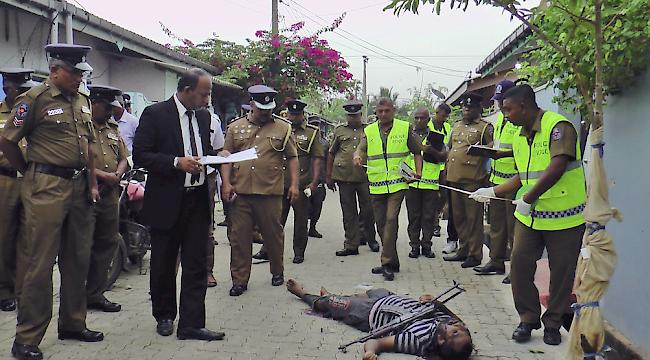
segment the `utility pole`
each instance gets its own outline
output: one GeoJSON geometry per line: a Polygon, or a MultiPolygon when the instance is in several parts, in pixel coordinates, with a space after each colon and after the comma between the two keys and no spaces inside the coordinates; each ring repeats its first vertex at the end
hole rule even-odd
{"type": "Polygon", "coordinates": [[[278,0],[272,0],[272,35],[278,35],[279,31],[279,27],[278,8],[278,0]]]}
{"type": "Polygon", "coordinates": [[[368,104],[367,89],[367,85],[366,66],[368,61],[368,57],[364,55],[363,58],[363,77],[362,92],[362,96],[363,100],[362,101],[364,106],[363,109],[363,118],[367,120],[368,114],[368,104]]]}

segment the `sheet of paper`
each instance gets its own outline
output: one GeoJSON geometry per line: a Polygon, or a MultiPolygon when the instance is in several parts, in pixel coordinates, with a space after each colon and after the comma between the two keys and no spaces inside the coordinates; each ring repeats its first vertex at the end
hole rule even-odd
{"type": "Polygon", "coordinates": [[[217,156],[204,156],[201,160],[202,165],[214,165],[228,163],[232,163],[244,161],[257,159],[258,157],[255,148],[251,148],[240,152],[234,153],[227,157],[217,156]]]}

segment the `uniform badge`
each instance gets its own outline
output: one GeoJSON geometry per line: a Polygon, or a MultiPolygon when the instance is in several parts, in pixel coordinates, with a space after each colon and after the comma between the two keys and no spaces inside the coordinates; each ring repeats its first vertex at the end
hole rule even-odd
{"type": "Polygon", "coordinates": [[[84,113],[91,114],[91,110],[86,106],[84,104],[81,108],[81,111],[84,113]]]}
{"type": "Polygon", "coordinates": [[[18,127],[22,126],[24,120],[27,116],[29,110],[29,106],[25,103],[21,103],[19,104],[18,104],[15,112],[15,116],[13,122],[14,126],[18,127]]]}
{"type": "Polygon", "coordinates": [[[107,136],[108,138],[112,140],[118,141],[119,140],[118,136],[115,133],[109,132],[108,131],[107,136]]]}
{"type": "Polygon", "coordinates": [[[553,141],[557,141],[557,140],[561,139],[562,135],[562,133],[560,129],[556,127],[556,128],[553,129],[551,134],[551,138],[553,141]]]}
{"type": "Polygon", "coordinates": [[[309,139],[308,138],[306,135],[302,134],[301,134],[297,136],[297,139],[305,141],[309,139]]]}
{"type": "Polygon", "coordinates": [[[57,108],[53,109],[47,110],[47,115],[49,116],[53,116],[63,114],[64,112],[62,108],[57,108]]]}

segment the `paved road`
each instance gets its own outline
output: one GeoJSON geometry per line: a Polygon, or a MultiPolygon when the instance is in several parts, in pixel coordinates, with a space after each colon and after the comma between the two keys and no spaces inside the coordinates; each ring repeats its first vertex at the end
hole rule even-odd
{"type": "MultiPolygon", "coordinates": [[[[123,312],[112,314],[89,312],[88,328],[104,331],[106,338],[102,343],[87,344],[56,340],[56,319],[51,325],[41,346],[47,359],[175,359],[205,360],[210,359],[256,360],[275,359],[361,359],[361,346],[353,346],[347,354],[336,351],[338,344],[359,337],[362,333],[333,321],[309,315],[305,305],[287,292],[284,287],[271,287],[267,263],[254,265],[248,292],[237,298],[229,297],[227,293],[231,285],[228,270],[230,252],[223,228],[217,228],[216,238],[221,242],[215,249],[218,286],[207,291],[207,328],[226,331],[227,338],[222,342],[178,341],[174,336],[165,338],[155,334],[155,322],[152,318],[148,293],[148,275],[139,275],[136,270],[121,277],[113,290],[107,293],[108,298],[123,304],[123,312]]],[[[442,261],[440,251],[444,245],[442,239],[435,239],[436,259],[420,258],[416,260],[407,258],[406,210],[403,206],[400,221],[399,249],[401,260],[401,271],[393,282],[384,282],[380,276],[370,274],[370,268],[378,264],[378,255],[364,247],[359,256],[336,258],[333,253],[342,247],[342,226],[337,194],[329,192],[319,229],[326,236],[322,239],[310,239],[305,262],[299,266],[291,263],[291,223],[286,227],[286,278],[293,277],[308,285],[308,290],[317,291],[321,284],[333,292],[352,293],[368,286],[383,287],[416,297],[423,293],[437,294],[451,285],[453,279],[461,282],[468,292],[449,302],[449,307],[465,320],[471,330],[477,349],[476,359],[564,359],[564,346],[553,347],[543,344],[541,331],[534,332],[533,341],[522,346],[508,339],[518,320],[511,298],[510,288],[500,283],[501,277],[479,277],[455,264],[442,261]]],[[[8,357],[14,333],[15,313],[0,313],[0,358],[8,357]]],[[[387,354],[380,359],[415,359],[410,356],[387,354]]],[[[55,311],[58,307],[58,288],[55,292],[55,311]]],[[[60,283],[55,273],[55,287],[60,283]]],[[[221,220],[223,215],[219,212],[216,219],[221,220]]]]}

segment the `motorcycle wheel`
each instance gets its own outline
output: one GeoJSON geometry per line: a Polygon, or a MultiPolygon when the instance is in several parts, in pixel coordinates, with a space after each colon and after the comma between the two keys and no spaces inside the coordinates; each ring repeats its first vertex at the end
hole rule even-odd
{"type": "Polygon", "coordinates": [[[121,273],[124,265],[125,259],[123,252],[118,247],[114,256],[111,262],[108,272],[108,277],[107,288],[110,289],[112,288],[115,282],[121,273]]]}

